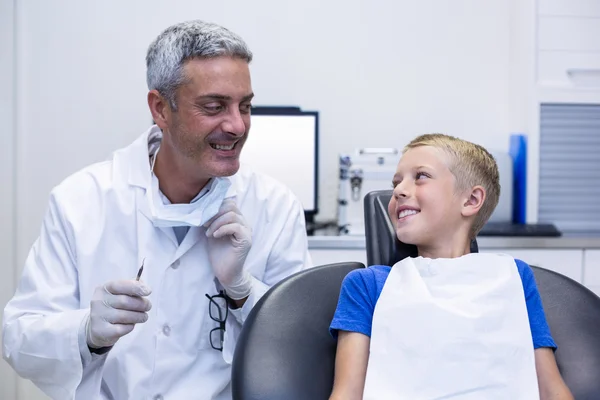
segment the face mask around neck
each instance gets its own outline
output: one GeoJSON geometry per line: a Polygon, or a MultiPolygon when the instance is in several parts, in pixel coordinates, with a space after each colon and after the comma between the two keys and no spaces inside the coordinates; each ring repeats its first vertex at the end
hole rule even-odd
{"type": "Polygon", "coordinates": [[[158,179],[152,172],[154,167],[154,163],[158,149],[153,157],[151,167],[151,183],[146,190],[146,195],[153,224],[157,227],[168,227],[187,226],[200,227],[216,215],[231,186],[231,181],[227,178],[216,177],[211,179],[208,184],[209,188],[208,192],[199,199],[191,203],[183,204],[164,204],[161,198],[158,179]]]}

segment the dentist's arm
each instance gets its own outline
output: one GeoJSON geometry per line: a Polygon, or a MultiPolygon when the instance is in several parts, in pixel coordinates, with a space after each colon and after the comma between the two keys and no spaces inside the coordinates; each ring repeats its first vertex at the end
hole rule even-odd
{"type": "MultiPolygon", "coordinates": [[[[76,267],[76,259],[73,249],[74,240],[69,225],[65,221],[56,199],[53,194],[50,199],[49,207],[43,221],[40,235],[33,245],[26,260],[23,272],[14,296],[5,307],[3,325],[3,355],[6,360],[22,378],[30,380],[50,397],[71,399],[84,376],[93,377],[92,370],[84,371],[83,360],[79,348],[86,349],[85,338],[85,327],[89,309],[81,309],[78,298],[78,273],[76,267]]],[[[101,363],[89,361],[88,368],[101,368],[101,363]]]]}
{"type": "Polygon", "coordinates": [[[208,250],[209,260],[215,276],[223,286],[229,298],[233,300],[238,308],[243,306],[247,300],[252,290],[252,278],[249,272],[244,269],[244,264],[252,245],[252,231],[237,206],[234,198],[225,199],[216,216],[206,224],[206,235],[208,239],[208,250]]]}
{"type": "MultiPolygon", "coordinates": [[[[254,277],[247,271],[248,267],[245,262],[252,245],[252,230],[237,206],[234,199],[225,199],[217,215],[206,224],[208,241],[208,255],[214,274],[224,288],[229,297],[242,312],[237,314],[234,310],[236,319],[242,324],[253,306],[272,285],[292,274],[312,266],[312,261],[309,254],[303,210],[300,202],[294,197],[288,197],[279,208],[287,212],[286,218],[282,218],[282,222],[278,225],[273,224],[273,229],[279,230],[276,240],[271,244],[270,253],[264,275],[261,280],[254,277]]],[[[258,246],[266,246],[263,242],[258,246]]]]}
{"type": "Polygon", "coordinates": [[[56,198],[52,194],[47,212],[43,221],[40,235],[31,248],[16,293],[5,307],[3,322],[3,357],[21,377],[30,380],[51,398],[72,399],[77,394],[84,398],[95,398],[99,395],[103,368],[107,349],[121,336],[129,332],[135,322],[143,322],[146,318],[144,311],[150,308],[148,300],[143,297],[131,297],[130,295],[142,296],[146,294],[140,282],[111,282],[96,290],[90,307],[80,307],[77,263],[74,248],[75,239],[69,224],[64,218],[56,198]],[[92,354],[90,348],[108,347],[100,354],[92,354]]]}
{"type": "Polygon", "coordinates": [[[370,338],[362,333],[342,331],[338,332],[338,342],[336,356],[334,382],[332,393],[329,400],[361,400],[363,396],[369,353],[370,338]]]}

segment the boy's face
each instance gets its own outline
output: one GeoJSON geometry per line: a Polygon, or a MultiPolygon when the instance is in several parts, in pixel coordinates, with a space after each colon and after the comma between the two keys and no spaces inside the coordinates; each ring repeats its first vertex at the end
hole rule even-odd
{"type": "Polygon", "coordinates": [[[398,239],[403,243],[421,246],[439,246],[445,237],[451,239],[461,225],[462,217],[461,211],[465,198],[456,191],[456,179],[448,167],[448,157],[443,151],[431,146],[421,146],[407,151],[402,157],[398,165],[393,181],[394,191],[388,207],[388,211],[395,228],[398,239]]]}

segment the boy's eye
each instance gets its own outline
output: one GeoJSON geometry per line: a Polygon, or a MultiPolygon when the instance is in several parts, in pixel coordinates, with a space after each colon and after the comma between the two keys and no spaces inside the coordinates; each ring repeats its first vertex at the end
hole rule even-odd
{"type": "Polygon", "coordinates": [[[426,178],[429,177],[426,173],[422,172],[417,172],[416,175],[416,179],[418,180],[422,178],[426,178]]]}

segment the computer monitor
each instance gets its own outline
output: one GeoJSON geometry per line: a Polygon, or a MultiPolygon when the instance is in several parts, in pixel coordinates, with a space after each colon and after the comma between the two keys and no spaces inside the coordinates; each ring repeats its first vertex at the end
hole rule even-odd
{"type": "Polygon", "coordinates": [[[314,216],[318,211],[318,112],[312,111],[304,111],[296,107],[254,107],[251,111],[251,127],[248,138],[241,153],[240,161],[255,170],[272,177],[289,187],[296,195],[303,205],[307,221],[312,222],[314,216]]]}

